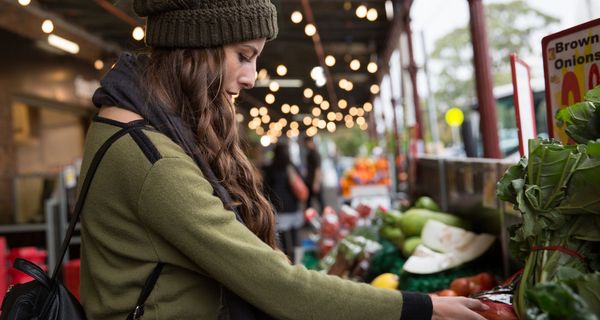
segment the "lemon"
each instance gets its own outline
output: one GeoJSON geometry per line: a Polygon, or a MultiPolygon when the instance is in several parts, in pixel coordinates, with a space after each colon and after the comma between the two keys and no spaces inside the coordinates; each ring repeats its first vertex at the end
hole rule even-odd
{"type": "Polygon", "coordinates": [[[390,273],[385,273],[376,277],[371,283],[371,285],[375,287],[380,288],[395,290],[398,288],[399,282],[399,278],[396,274],[390,273]]]}

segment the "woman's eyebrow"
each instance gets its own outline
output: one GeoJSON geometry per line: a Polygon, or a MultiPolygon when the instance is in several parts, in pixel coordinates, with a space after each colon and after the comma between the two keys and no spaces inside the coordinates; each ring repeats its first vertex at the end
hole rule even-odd
{"type": "Polygon", "coordinates": [[[258,55],[259,51],[257,48],[251,45],[247,44],[241,44],[240,46],[247,48],[251,50],[253,54],[251,57],[251,58],[258,55]]]}

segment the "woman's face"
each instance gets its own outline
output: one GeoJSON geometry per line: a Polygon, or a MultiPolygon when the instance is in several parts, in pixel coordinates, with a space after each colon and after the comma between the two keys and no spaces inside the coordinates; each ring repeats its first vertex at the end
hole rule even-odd
{"type": "Polygon", "coordinates": [[[256,65],[257,59],[264,47],[266,40],[264,38],[232,44],[224,47],[225,57],[223,81],[223,87],[229,99],[239,94],[242,89],[249,89],[254,86],[256,74],[256,65]]]}

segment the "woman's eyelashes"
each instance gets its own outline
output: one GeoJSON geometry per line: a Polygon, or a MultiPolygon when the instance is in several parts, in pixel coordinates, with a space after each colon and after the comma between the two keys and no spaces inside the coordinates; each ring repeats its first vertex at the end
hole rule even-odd
{"type": "Polygon", "coordinates": [[[239,53],[238,56],[239,62],[242,63],[246,62],[249,63],[251,62],[251,59],[247,57],[243,54],[239,53]]]}

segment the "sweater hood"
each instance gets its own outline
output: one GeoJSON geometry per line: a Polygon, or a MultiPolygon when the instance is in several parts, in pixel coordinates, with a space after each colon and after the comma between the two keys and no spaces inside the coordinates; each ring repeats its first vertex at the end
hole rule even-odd
{"type": "Polygon", "coordinates": [[[119,56],[118,60],[114,66],[103,78],[100,82],[100,87],[95,92],[92,98],[92,102],[96,107],[107,106],[118,106],[135,112],[141,114],[145,114],[139,109],[146,105],[146,99],[148,92],[141,85],[141,71],[145,65],[147,60],[146,56],[137,56],[125,51],[119,56]]]}

